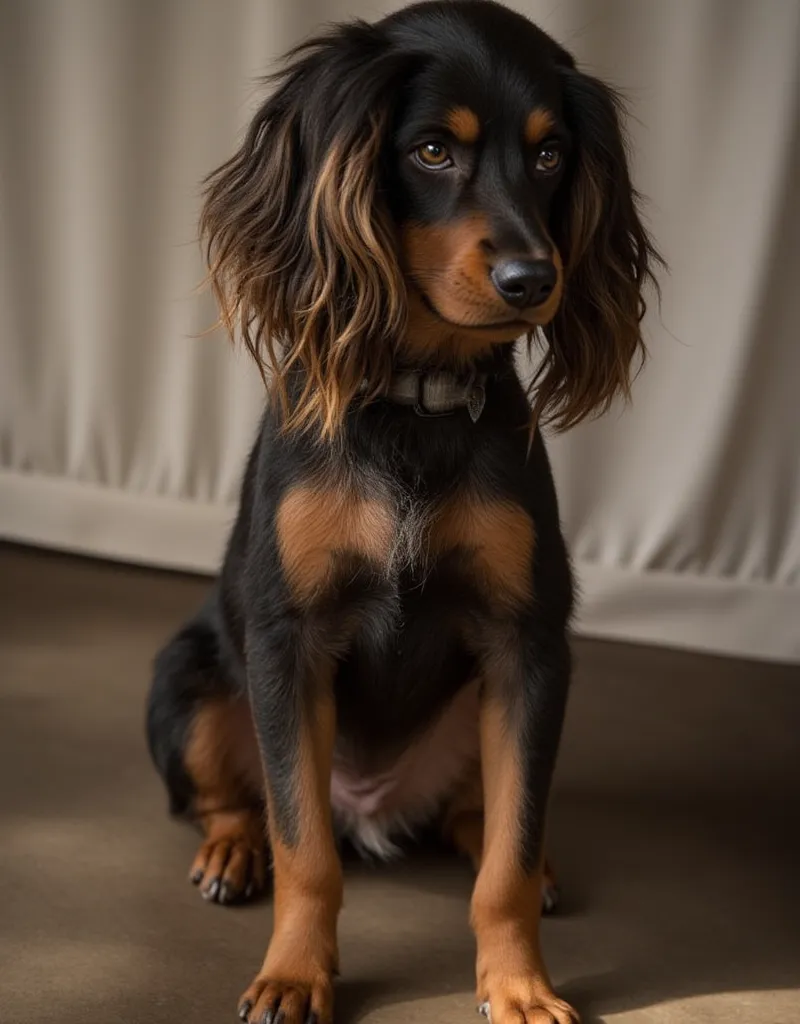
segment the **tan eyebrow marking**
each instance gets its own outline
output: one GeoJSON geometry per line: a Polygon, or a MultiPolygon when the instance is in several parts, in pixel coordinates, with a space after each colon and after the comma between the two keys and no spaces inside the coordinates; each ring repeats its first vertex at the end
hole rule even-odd
{"type": "Polygon", "coordinates": [[[480,123],[478,117],[472,110],[464,106],[459,106],[450,110],[445,117],[445,124],[459,142],[466,144],[476,143],[480,134],[480,123]]]}
{"type": "Polygon", "coordinates": [[[553,130],[555,126],[555,120],[553,114],[545,108],[537,107],[531,111],[527,118],[524,131],[525,140],[530,144],[534,145],[544,140],[553,130]]]}

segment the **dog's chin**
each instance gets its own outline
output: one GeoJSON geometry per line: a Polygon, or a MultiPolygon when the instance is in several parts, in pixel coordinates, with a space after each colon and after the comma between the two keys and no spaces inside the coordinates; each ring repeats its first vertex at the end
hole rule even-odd
{"type": "Polygon", "coordinates": [[[481,338],[492,343],[511,343],[523,335],[549,323],[554,313],[541,318],[536,317],[537,309],[531,309],[531,317],[521,317],[481,322],[459,320],[444,314],[424,290],[418,288],[418,293],[426,310],[442,324],[461,334],[469,334],[477,339],[481,338]]]}

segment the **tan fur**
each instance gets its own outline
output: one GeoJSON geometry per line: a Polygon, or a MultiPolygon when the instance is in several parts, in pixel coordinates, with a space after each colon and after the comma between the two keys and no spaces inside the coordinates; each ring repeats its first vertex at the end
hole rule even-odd
{"type": "Polygon", "coordinates": [[[496,502],[479,500],[459,494],[448,502],[432,525],[431,553],[440,553],[457,548],[464,548],[470,554],[476,575],[495,603],[518,605],[529,602],[532,596],[532,563],[535,540],[534,525],[530,517],[521,507],[510,502],[496,502]]]}
{"type": "Polygon", "coordinates": [[[509,314],[507,308],[495,291],[488,276],[488,265],[481,243],[491,238],[491,229],[484,215],[472,214],[452,223],[426,225],[410,223],[403,228],[401,240],[404,261],[412,279],[425,293],[441,315],[454,323],[468,327],[501,320],[509,314]]]}
{"type": "Polygon", "coordinates": [[[374,208],[374,185],[372,167],[380,148],[383,126],[377,119],[362,149],[345,155],[334,145],[317,179],[312,199],[309,224],[310,240],[317,264],[320,281],[319,291],[309,310],[307,323],[299,341],[298,351],[316,329],[318,316],[332,315],[337,267],[331,252],[340,252],[358,278],[357,301],[349,323],[335,333],[330,330],[324,354],[328,364],[323,370],[321,352],[308,345],[313,379],[306,388],[300,407],[303,417],[321,420],[326,437],[333,434],[366,375],[365,368],[349,349],[359,345],[374,344],[374,339],[364,335],[364,327],[383,317],[385,324],[401,324],[404,314],[405,290],[399,276],[393,252],[376,230],[374,208]]]}
{"type": "Polygon", "coordinates": [[[471,917],[478,945],[477,970],[477,1000],[491,1004],[492,1024],[509,1024],[523,1019],[571,1024],[579,1019],[570,1006],[555,996],[541,954],[539,935],[542,895],[542,866],[527,875],[520,868],[520,827],[523,787],[515,740],[502,707],[487,697],[481,711],[481,753],[485,802],[485,830],[482,861],[472,900],[471,917]]]}
{"type": "Polygon", "coordinates": [[[483,243],[491,237],[491,229],[483,215],[475,214],[450,224],[431,225],[407,224],[401,234],[402,261],[411,281],[408,297],[408,330],[402,346],[411,354],[453,360],[464,364],[489,351],[492,344],[511,341],[552,320],[558,310],[563,293],[563,263],[552,241],[548,252],[542,252],[542,258],[553,258],[557,271],[556,285],[546,303],[525,313],[525,318],[509,319],[515,315],[500,297],[491,283],[488,251],[483,243]],[[418,293],[423,293],[439,315],[434,315],[423,302],[418,293]]]}
{"type": "Polygon", "coordinates": [[[450,801],[445,811],[442,828],[444,836],[450,840],[458,850],[469,857],[476,873],[480,870],[482,858],[484,822],[483,802],[483,786],[480,763],[478,762],[450,801]]]}
{"type": "Polygon", "coordinates": [[[533,146],[541,142],[549,136],[553,130],[555,125],[555,121],[551,112],[544,108],[538,107],[530,112],[526,120],[524,131],[525,141],[533,146]]]}
{"type": "Polygon", "coordinates": [[[363,498],[342,486],[316,488],[310,485],[300,485],[290,490],[282,500],[277,515],[277,533],[283,569],[296,598],[302,603],[307,603],[324,590],[334,564],[337,554],[358,554],[378,567],[387,565],[391,555],[394,532],[394,519],[387,504],[376,499],[363,498]]]}
{"type": "MultiPolygon", "coordinates": [[[[459,787],[445,809],[442,824],[443,837],[450,842],[463,854],[469,858],[476,873],[480,870],[483,852],[484,812],[483,785],[480,762],[478,762],[459,787]]],[[[557,898],[557,880],[551,864],[545,858],[543,869],[543,888],[557,898]]]]}
{"type": "Polygon", "coordinates": [[[241,896],[249,886],[254,893],[263,890],[266,878],[267,851],[265,822],[259,809],[249,808],[238,811],[213,812],[203,815],[200,820],[205,838],[198,850],[189,872],[190,880],[197,884],[205,896],[215,884],[222,887],[222,902],[241,896]]]}
{"type": "Polygon", "coordinates": [[[525,330],[517,323],[504,329],[492,330],[459,327],[448,323],[435,315],[423,302],[420,292],[411,286],[408,292],[408,330],[401,344],[404,351],[413,358],[422,358],[449,368],[465,369],[476,359],[490,353],[493,343],[514,341],[525,330]]]}
{"type": "Polygon", "coordinates": [[[465,144],[474,144],[480,136],[480,123],[476,114],[466,106],[458,106],[449,111],[445,118],[445,123],[457,140],[465,144]]]}
{"type": "Polygon", "coordinates": [[[210,277],[221,311],[221,319],[232,335],[238,331],[255,360],[277,407],[282,411],[285,430],[313,430],[326,439],[334,435],[365,378],[378,394],[390,377],[395,340],[402,335],[406,319],[405,285],[397,262],[393,228],[377,197],[376,165],[385,129],[385,112],[377,111],[355,137],[336,139],[320,167],[302,231],[275,228],[287,220],[291,199],[290,174],[296,144],[289,121],[273,124],[263,160],[246,145],[210,179],[201,223],[210,269],[210,277]],[[301,394],[290,403],[286,379],[298,365],[306,374],[301,394]],[[298,258],[309,259],[308,272],[297,276],[298,258]],[[343,300],[344,294],[356,296],[354,306],[343,300]]]}
{"type": "Polygon", "coordinates": [[[342,901],[342,870],[334,842],[330,797],[330,783],[336,727],[334,703],[329,678],[325,685],[325,695],[315,702],[313,717],[302,726],[296,774],[299,841],[291,847],[285,845],[270,815],[270,828],[274,868],[274,920],[273,935],[261,970],[241,999],[252,1006],[251,1020],[261,1020],[264,1011],[280,998],[282,1011],[288,1015],[296,1001],[299,1013],[306,1001],[322,1024],[329,1024],[332,1018],[333,978],[338,968],[336,925],[342,901]]]}
{"type": "Polygon", "coordinates": [[[622,108],[619,98],[600,82],[593,81],[597,94],[611,109],[615,124],[604,148],[582,145],[571,178],[569,199],[563,221],[553,227],[565,266],[564,298],[543,333],[546,340],[539,368],[529,388],[533,399],[533,422],[546,421],[564,431],[589,416],[603,414],[617,395],[629,399],[632,376],[646,355],[640,324],[646,310],[644,287],[649,281],[660,294],[653,270],[665,264],[640,220],[624,154],[624,140],[618,118],[622,108]]]}
{"type": "Polygon", "coordinates": [[[228,700],[216,700],[202,705],[194,716],[184,752],[184,766],[194,785],[193,812],[200,817],[218,812],[240,808],[249,800],[259,800],[262,789],[262,770],[249,705],[245,698],[228,700]]]}
{"type": "Polygon", "coordinates": [[[263,794],[263,774],[249,704],[244,698],[227,700],[216,700],[202,705],[195,714],[184,751],[184,767],[192,781],[195,791],[192,803],[192,813],[203,830],[204,838],[191,865],[189,877],[208,898],[214,886],[223,902],[241,896],[249,884],[253,891],[262,890],[265,881],[267,852],[265,823],[261,809],[263,794]]]}

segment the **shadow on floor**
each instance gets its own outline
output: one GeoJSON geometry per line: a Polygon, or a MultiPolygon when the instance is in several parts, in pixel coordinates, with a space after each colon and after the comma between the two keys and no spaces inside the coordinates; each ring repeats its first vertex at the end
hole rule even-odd
{"type": "MultiPolygon", "coordinates": [[[[586,1024],[624,1013],[626,1022],[736,1020],[738,1024],[787,1024],[800,1019],[800,953],[798,852],[800,673],[796,668],[755,664],[647,648],[578,642],[578,665],[551,816],[550,849],[565,891],[563,911],[542,926],[545,956],[558,990],[581,1010],[586,1024]],[[652,1007],[691,996],[759,992],[735,1005],[684,1003],[656,1019],[652,1007]]],[[[202,598],[207,583],[0,547],[0,808],[4,893],[0,932],[0,1018],[20,1024],[58,1019],[59,1024],[173,1024],[174,1020],[232,1021],[238,996],[260,964],[270,927],[270,903],[232,911],[207,907],[184,881],[196,836],[166,818],[164,794],[148,763],[143,741],[142,710],[152,654],[162,640],[202,598]]],[[[341,932],[343,974],[338,995],[338,1024],[473,1020],[473,946],[467,923],[471,876],[468,866],[427,850],[380,869],[350,863],[341,932]]]]}

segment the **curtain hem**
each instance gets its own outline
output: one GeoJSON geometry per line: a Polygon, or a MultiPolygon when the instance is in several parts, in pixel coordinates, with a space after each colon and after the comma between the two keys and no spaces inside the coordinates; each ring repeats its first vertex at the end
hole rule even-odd
{"type": "MultiPolygon", "coordinates": [[[[800,588],[759,581],[653,571],[578,561],[575,566],[581,594],[575,625],[577,634],[605,639],[655,644],[762,660],[800,663],[800,637],[795,626],[800,619],[800,588]]],[[[236,509],[230,504],[210,504],[139,494],[53,477],[0,470],[0,539],[133,563],[205,574],[216,573],[236,509]]]]}

